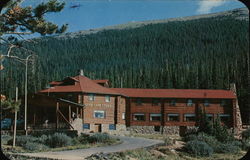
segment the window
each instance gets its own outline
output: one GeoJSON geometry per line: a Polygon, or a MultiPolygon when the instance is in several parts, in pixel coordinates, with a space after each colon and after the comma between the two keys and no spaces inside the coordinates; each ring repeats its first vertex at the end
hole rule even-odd
{"type": "Polygon", "coordinates": [[[79,104],[83,104],[83,95],[78,95],[78,102],[79,104]]]}
{"type": "Polygon", "coordinates": [[[152,102],[153,107],[154,106],[158,106],[160,104],[160,100],[158,99],[153,99],[152,102]]]}
{"type": "Polygon", "coordinates": [[[160,132],[160,126],[154,126],[154,131],[156,132],[160,132]]]}
{"type": "Polygon", "coordinates": [[[110,97],[111,96],[107,95],[105,97],[105,102],[110,102],[110,97]]]}
{"type": "Polygon", "coordinates": [[[206,116],[209,121],[213,121],[213,114],[206,114],[206,116]]]}
{"type": "Polygon", "coordinates": [[[230,119],[230,115],[228,114],[219,114],[219,115],[221,122],[225,123],[229,123],[230,119]]]}
{"type": "Polygon", "coordinates": [[[114,124],[109,124],[109,130],[116,130],[116,125],[114,124]]]}
{"type": "Polygon", "coordinates": [[[125,112],[123,112],[122,115],[122,120],[125,120],[125,112]]]}
{"type": "Polygon", "coordinates": [[[83,125],[83,129],[90,129],[90,124],[86,123],[84,124],[83,125]]]}
{"type": "Polygon", "coordinates": [[[188,122],[192,122],[195,121],[195,114],[184,114],[184,121],[188,122]]]}
{"type": "Polygon", "coordinates": [[[150,121],[161,121],[161,114],[150,114],[150,121]]]}
{"type": "Polygon", "coordinates": [[[179,121],[179,114],[168,114],[167,116],[167,120],[170,121],[179,121]]]}
{"type": "Polygon", "coordinates": [[[188,99],[187,102],[187,106],[192,106],[193,104],[192,99],[188,99]]]}
{"type": "Polygon", "coordinates": [[[145,114],[141,113],[137,113],[136,115],[135,113],[133,119],[136,121],[145,121],[145,114]]]}
{"type": "Polygon", "coordinates": [[[219,105],[223,106],[223,107],[228,105],[228,101],[226,100],[221,100],[221,104],[219,105]]]}
{"type": "Polygon", "coordinates": [[[104,118],[105,116],[105,111],[94,111],[94,118],[104,118]]]}
{"type": "Polygon", "coordinates": [[[140,99],[136,99],[136,105],[142,105],[142,100],[140,99]]]}
{"type": "Polygon", "coordinates": [[[94,101],[95,97],[95,95],[93,94],[89,94],[88,97],[89,97],[89,101],[94,101]]]}
{"type": "Polygon", "coordinates": [[[175,106],[176,104],[176,100],[171,100],[170,103],[171,106],[175,106]]]}
{"type": "Polygon", "coordinates": [[[204,100],[204,106],[209,106],[209,100],[204,100]]]}

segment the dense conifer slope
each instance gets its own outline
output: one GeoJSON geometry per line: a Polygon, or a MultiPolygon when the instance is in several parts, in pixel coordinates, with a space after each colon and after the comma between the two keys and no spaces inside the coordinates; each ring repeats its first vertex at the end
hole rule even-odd
{"type": "MultiPolygon", "coordinates": [[[[227,89],[230,83],[236,83],[242,112],[246,118],[247,104],[247,66],[249,62],[246,55],[249,54],[249,27],[248,12],[245,8],[222,13],[197,17],[192,17],[164,21],[156,21],[123,25],[101,29],[75,33],[69,33],[61,36],[38,38],[36,44],[23,44],[38,53],[38,57],[33,68],[30,63],[29,72],[29,91],[34,92],[46,87],[49,81],[56,80],[60,80],[67,76],[72,76],[77,74],[79,69],[84,69],[85,75],[93,79],[109,79],[114,87],[153,88],[198,88],[221,89],[227,89]]],[[[17,83],[20,87],[21,91],[24,91],[23,87],[24,79],[24,65],[14,62],[6,63],[1,83],[4,84],[4,91],[8,96],[14,95],[14,88],[17,83]]]]}

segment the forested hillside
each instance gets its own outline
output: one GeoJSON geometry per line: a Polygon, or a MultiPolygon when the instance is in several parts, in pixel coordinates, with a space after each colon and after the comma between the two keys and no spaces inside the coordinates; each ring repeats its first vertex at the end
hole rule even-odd
{"type": "MultiPolygon", "coordinates": [[[[77,74],[79,69],[84,69],[85,75],[93,79],[110,79],[112,87],[155,88],[194,88],[227,89],[230,83],[236,83],[241,110],[245,121],[247,116],[247,67],[248,63],[247,54],[249,54],[249,20],[236,18],[232,15],[221,15],[198,19],[180,20],[142,25],[138,27],[118,29],[104,29],[95,33],[85,34],[81,34],[74,36],[67,35],[58,37],[47,37],[36,39],[37,43],[24,43],[24,45],[36,52],[38,56],[35,62],[29,65],[29,92],[35,92],[46,87],[49,81],[56,80],[60,80],[67,76],[73,76],[77,74]]],[[[24,91],[24,74],[25,66],[17,62],[5,61],[5,69],[2,73],[2,77],[1,82],[4,87],[3,91],[9,96],[13,96],[16,84],[20,87],[20,92],[24,91]]]]}

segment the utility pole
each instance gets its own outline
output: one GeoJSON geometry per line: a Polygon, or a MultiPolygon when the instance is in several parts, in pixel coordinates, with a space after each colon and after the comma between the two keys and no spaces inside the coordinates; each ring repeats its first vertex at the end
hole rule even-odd
{"type": "MultiPolygon", "coordinates": [[[[15,109],[15,113],[14,124],[14,128],[13,141],[13,147],[15,147],[16,135],[16,129],[17,123],[16,125],[17,119],[17,109],[15,109]]],[[[16,87],[16,102],[18,102],[18,87],[16,87]]]]}
{"type": "Polygon", "coordinates": [[[24,128],[26,137],[27,135],[27,89],[28,85],[27,87],[28,75],[28,62],[29,58],[33,55],[29,55],[25,60],[25,65],[26,69],[25,74],[25,125],[24,128]]]}

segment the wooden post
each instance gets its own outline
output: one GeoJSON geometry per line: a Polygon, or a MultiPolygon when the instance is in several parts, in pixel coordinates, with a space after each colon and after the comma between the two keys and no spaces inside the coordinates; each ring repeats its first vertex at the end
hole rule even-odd
{"type": "Polygon", "coordinates": [[[81,108],[80,111],[81,117],[79,118],[83,119],[83,108],[81,108]]]}
{"type": "Polygon", "coordinates": [[[59,127],[59,117],[58,113],[59,107],[59,102],[57,102],[56,105],[56,129],[60,128],[59,127]]]}
{"type": "MultiPolygon", "coordinates": [[[[16,127],[17,115],[17,111],[15,108],[15,112],[14,125],[14,129],[13,142],[13,147],[15,147],[16,133],[16,127]]],[[[16,86],[16,103],[18,100],[18,89],[16,86]]]]}
{"type": "Polygon", "coordinates": [[[69,116],[68,114],[69,118],[69,122],[71,122],[71,106],[69,104],[69,116]]]}
{"type": "Polygon", "coordinates": [[[78,119],[79,117],[78,116],[79,112],[78,107],[76,107],[76,113],[78,119]]]}

